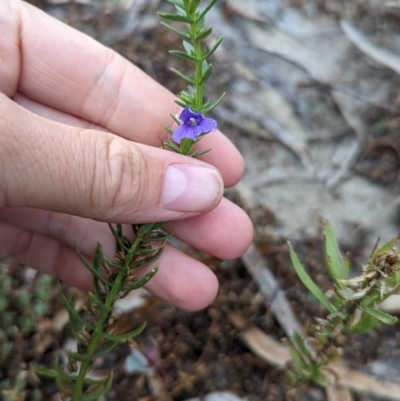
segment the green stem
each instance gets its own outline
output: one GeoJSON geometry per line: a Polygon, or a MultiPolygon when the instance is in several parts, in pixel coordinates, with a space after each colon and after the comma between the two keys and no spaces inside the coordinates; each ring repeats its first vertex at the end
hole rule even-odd
{"type": "Polygon", "coordinates": [[[95,353],[99,344],[103,330],[109,320],[111,311],[113,310],[113,306],[116,301],[123,282],[125,278],[130,264],[135,253],[143,240],[143,235],[138,235],[128,252],[124,265],[124,268],[120,270],[114,280],[110,291],[106,300],[105,307],[102,311],[96,324],[96,326],[91,337],[86,355],[92,358],[81,363],[71,400],[72,401],[79,401],[81,397],[86,376],[93,362],[92,357],[95,353]]]}
{"type": "Polygon", "coordinates": [[[195,104],[195,110],[193,111],[200,112],[203,107],[203,84],[201,83],[202,75],[202,67],[203,61],[201,45],[201,41],[194,39],[196,36],[198,28],[198,23],[195,18],[195,14],[192,17],[194,21],[191,27],[191,32],[193,40],[194,54],[196,55],[195,70],[196,93],[195,104]]]}
{"type": "Polygon", "coordinates": [[[188,155],[192,149],[195,143],[193,140],[186,138],[181,141],[180,152],[183,155],[188,155]]]}

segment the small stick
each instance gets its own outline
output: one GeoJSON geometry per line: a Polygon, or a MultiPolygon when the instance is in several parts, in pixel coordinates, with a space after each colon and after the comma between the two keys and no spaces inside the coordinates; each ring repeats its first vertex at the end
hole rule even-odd
{"type": "Polygon", "coordinates": [[[262,258],[254,243],[252,243],[246,253],[241,258],[242,261],[247,270],[259,287],[261,291],[268,300],[269,308],[285,332],[289,339],[293,339],[294,334],[297,332],[304,338],[304,331],[293,312],[291,307],[286,298],[285,293],[281,288],[279,284],[270,270],[265,259],[262,258]]]}
{"type": "Polygon", "coordinates": [[[378,63],[400,74],[400,57],[392,53],[385,49],[379,47],[373,43],[360,31],[349,21],[343,20],[341,22],[341,27],[343,31],[347,37],[359,50],[378,63]]]}
{"type": "MultiPolygon", "coordinates": [[[[332,384],[354,392],[400,401],[400,384],[390,382],[372,375],[347,367],[341,360],[327,364],[326,368],[326,372],[334,381],[332,384]]],[[[240,330],[240,338],[253,353],[261,359],[272,365],[284,370],[288,361],[291,359],[289,349],[281,343],[266,334],[260,329],[254,326],[249,325],[247,320],[236,314],[232,313],[228,316],[233,324],[240,330]]],[[[340,401],[348,400],[345,398],[341,398],[340,401]]]]}

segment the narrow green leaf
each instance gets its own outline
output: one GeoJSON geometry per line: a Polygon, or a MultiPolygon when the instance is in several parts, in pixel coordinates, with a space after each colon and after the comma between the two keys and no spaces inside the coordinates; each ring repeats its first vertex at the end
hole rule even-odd
{"type": "Polygon", "coordinates": [[[114,229],[113,225],[109,223],[108,225],[117,243],[117,247],[116,252],[118,253],[119,250],[122,250],[126,252],[129,250],[121,240],[121,237],[118,232],[114,229]]]}
{"type": "Polygon", "coordinates": [[[392,250],[393,246],[398,239],[396,236],[395,238],[393,238],[388,241],[373,253],[372,258],[378,257],[390,252],[392,250]]]}
{"type": "Polygon", "coordinates": [[[190,106],[194,105],[194,97],[185,95],[185,94],[180,93],[178,96],[182,101],[183,103],[183,107],[190,107],[193,111],[193,107],[190,106]]]}
{"type": "Polygon", "coordinates": [[[186,11],[185,7],[177,4],[175,6],[176,11],[177,9],[178,15],[186,16],[189,17],[189,16],[186,11]]]}
{"type": "Polygon", "coordinates": [[[112,372],[108,377],[104,382],[104,383],[99,384],[100,387],[94,391],[84,394],[80,396],[80,401],[87,401],[96,400],[107,393],[110,389],[112,385],[113,376],[112,372]]]}
{"type": "Polygon", "coordinates": [[[169,148],[178,153],[179,153],[180,150],[175,143],[170,140],[166,143],[163,144],[164,148],[169,148]]]}
{"type": "Polygon", "coordinates": [[[197,61],[197,58],[195,56],[191,55],[188,54],[182,51],[176,50],[169,50],[169,53],[178,57],[189,60],[193,61],[197,61]]]}
{"type": "Polygon", "coordinates": [[[378,322],[378,320],[370,315],[366,314],[364,314],[361,318],[359,322],[358,322],[352,327],[348,325],[348,326],[344,327],[344,333],[359,334],[360,334],[368,332],[374,328],[378,322]]]}
{"type": "Polygon", "coordinates": [[[348,255],[343,255],[343,259],[348,276],[349,275],[351,268],[350,261],[348,257],[346,256],[348,255]]]}
{"type": "Polygon", "coordinates": [[[69,302],[67,298],[66,298],[62,290],[60,284],[59,287],[59,292],[61,300],[67,310],[69,315],[71,328],[73,329],[74,333],[78,333],[82,328],[83,327],[94,328],[90,324],[85,321],[74,308],[75,304],[75,298],[72,296],[69,302]]]}
{"type": "MultiPolygon", "coordinates": [[[[390,289],[390,290],[387,294],[386,293],[384,298],[388,298],[386,297],[390,294],[391,295],[398,292],[398,288],[400,284],[400,271],[398,270],[399,271],[394,271],[391,275],[388,281],[387,280],[387,285],[390,289]]],[[[399,268],[400,264],[398,261],[393,267],[395,270],[395,268],[399,268]]]]}
{"type": "Polygon", "coordinates": [[[299,352],[309,360],[311,361],[312,357],[309,350],[306,345],[304,340],[299,333],[295,332],[293,336],[293,341],[295,345],[299,352]]]}
{"type": "Polygon", "coordinates": [[[196,84],[195,83],[194,79],[187,76],[174,68],[170,68],[171,71],[181,78],[188,82],[192,84],[196,84]]]}
{"type": "MultiPolygon", "coordinates": [[[[333,298],[333,303],[336,308],[339,309],[344,305],[346,301],[343,298],[341,293],[340,295],[342,296],[339,296],[337,292],[335,292],[333,298]]],[[[338,292],[340,291],[338,290],[337,290],[338,292]]]]}
{"type": "Polygon", "coordinates": [[[197,9],[197,8],[199,5],[201,1],[202,0],[190,0],[189,2],[188,0],[189,10],[190,13],[194,13],[197,9]]]}
{"type": "Polygon", "coordinates": [[[316,372],[313,375],[311,380],[320,387],[325,388],[328,386],[329,382],[328,378],[326,376],[320,368],[320,366],[318,366],[318,368],[316,372]]]}
{"type": "Polygon", "coordinates": [[[206,149],[201,151],[197,150],[190,155],[190,157],[197,157],[206,153],[210,152],[212,149],[210,148],[208,149],[206,149]]]}
{"type": "Polygon", "coordinates": [[[172,21],[187,23],[189,23],[189,24],[193,22],[189,17],[183,15],[177,14],[172,14],[168,13],[158,12],[158,15],[162,18],[172,21]]]}
{"type": "Polygon", "coordinates": [[[159,223],[155,223],[153,229],[154,230],[159,230],[164,227],[170,223],[169,221],[162,221],[159,223]]]}
{"type": "Polygon", "coordinates": [[[106,382],[107,378],[103,379],[95,379],[85,378],[84,380],[84,384],[89,385],[96,386],[100,386],[104,384],[106,382]]]}
{"type": "MultiPolygon", "coordinates": [[[[84,257],[77,247],[76,246],[76,251],[79,258],[84,265],[92,274],[95,277],[105,285],[107,286],[111,286],[111,283],[104,278],[101,273],[90,264],[84,257]]],[[[97,250],[96,248],[96,252],[97,254],[97,250]]]]}
{"type": "Polygon", "coordinates": [[[177,115],[171,114],[170,115],[171,117],[178,126],[179,124],[180,126],[181,122],[179,119],[177,115]]]}
{"type": "Polygon", "coordinates": [[[178,30],[163,21],[161,21],[161,24],[175,33],[180,36],[185,37],[190,39],[191,37],[191,35],[186,31],[178,30]]]}
{"type": "Polygon", "coordinates": [[[383,323],[387,325],[391,325],[395,324],[398,320],[396,317],[389,314],[385,312],[372,308],[366,306],[360,305],[361,308],[365,313],[383,323]]]}
{"type": "MultiPolygon", "coordinates": [[[[149,247],[151,248],[142,249],[135,255],[140,256],[147,256],[152,254],[155,252],[159,251],[160,247],[149,247]]],[[[158,241],[158,237],[157,239],[153,239],[149,239],[149,242],[153,243],[156,240],[158,241]]]]}
{"type": "MultiPolygon", "coordinates": [[[[41,367],[35,365],[31,365],[31,367],[38,375],[51,378],[55,378],[59,377],[62,380],[66,382],[74,382],[77,380],[78,376],[74,374],[69,374],[65,373],[63,368],[58,361],[57,363],[56,361],[55,368],[51,369],[41,367]]],[[[99,385],[105,382],[104,378],[100,380],[94,379],[85,378],[84,383],[88,385],[99,385]]]]}
{"type": "Polygon", "coordinates": [[[313,281],[301,264],[295,252],[290,243],[289,242],[290,257],[294,268],[298,276],[302,282],[305,286],[324,307],[331,313],[337,313],[336,308],[331,304],[327,298],[320,289],[313,281]]]}
{"type": "Polygon", "coordinates": [[[346,280],[348,277],[348,270],[338,247],[331,225],[328,222],[324,224],[324,256],[326,268],[330,276],[336,285],[341,289],[344,287],[342,284],[338,283],[338,280],[346,280]]]}
{"type": "Polygon", "coordinates": [[[186,104],[188,103],[183,102],[179,100],[175,100],[175,103],[184,108],[189,106],[186,104]]]}
{"type": "Polygon", "coordinates": [[[99,311],[104,311],[111,312],[113,311],[113,307],[111,306],[106,306],[101,299],[98,298],[94,293],[90,292],[88,292],[87,297],[88,297],[88,301],[93,308],[99,311]]]}
{"type": "MultiPolygon", "coordinates": [[[[143,241],[145,243],[151,243],[155,241],[164,241],[170,238],[173,232],[173,230],[169,231],[171,232],[165,233],[160,232],[158,233],[153,233],[155,234],[151,237],[153,238],[144,238],[143,241]]],[[[157,248],[159,248],[158,246],[157,248]]]]}
{"type": "Polygon", "coordinates": [[[109,267],[113,269],[118,269],[119,271],[122,267],[122,266],[114,262],[107,258],[107,257],[103,252],[101,249],[101,258],[106,262],[109,267]]]}
{"type": "Polygon", "coordinates": [[[212,110],[220,104],[224,98],[226,94],[225,92],[224,92],[217,101],[209,106],[204,108],[202,111],[204,114],[212,110]]]}
{"type": "Polygon", "coordinates": [[[307,370],[307,366],[305,362],[304,361],[303,357],[297,348],[292,344],[291,344],[289,348],[291,359],[294,366],[295,370],[297,373],[304,372],[304,370],[307,370]]]}
{"type": "Polygon", "coordinates": [[[192,44],[185,40],[183,40],[183,44],[185,51],[186,49],[187,54],[191,54],[190,55],[194,53],[194,48],[192,44]]]}
{"type": "Polygon", "coordinates": [[[106,333],[102,333],[101,335],[103,338],[113,342],[124,343],[128,340],[132,339],[136,337],[142,333],[146,326],[146,323],[143,323],[140,327],[135,330],[118,336],[106,333]]]}
{"type": "Polygon", "coordinates": [[[159,255],[160,257],[164,249],[165,241],[164,242],[161,247],[160,245],[160,250],[153,256],[140,262],[133,266],[131,268],[135,270],[138,270],[148,265],[158,259],[159,255]]]}
{"type": "Polygon", "coordinates": [[[138,233],[142,234],[146,234],[152,230],[156,224],[157,223],[148,223],[146,224],[141,224],[139,228],[138,233]]]}
{"type": "Polygon", "coordinates": [[[202,40],[209,36],[212,32],[212,27],[210,27],[207,29],[202,31],[198,34],[195,36],[196,37],[193,39],[197,41],[202,40]]]}
{"type": "Polygon", "coordinates": [[[195,96],[192,94],[188,94],[183,91],[182,92],[178,94],[178,96],[186,105],[190,105],[194,104],[195,96]]]}
{"type": "Polygon", "coordinates": [[[94,293],[96,299],[102,299],[102,285],[99,280],[95,277],[93,277],[93,281],[94,293]]]}
{"type": "Polygon", "coordinates": [[[49,378],[53,378],[57,377],[58,373],[55,369],[50,368],[46,368],[39,366],[35,365],[31,365],[31,369],[39,376],[47,377],[49,378]]]}
{"type": "Polygon", "coordinates": [[[157,273],[159,267],[158,263],[155,267],[144,276],[140,279],[134,282],[124,286],[121,290],[123,292],[127,291],[131,291],[142,287],[157,273]]]}
{"type": "Polygon", "coordinates": [[[218,48],[222,42],[224,38],[222,37],[220,37],[214,45],[204,56],[205,59],[209,58],[218,48]]]}
{"type": "Polygon", "coordinates": [[[105,346],[104,346],[98,351],[92,355],[91,356],[78,353],[79,352],[70,351],[68,352],[71,357],[72,358],[77,361],[83,362],[86,361],[91,361],[99,357],[103,356],[114,349],[120,343],[114,343],[110,342],[105,346]]]}
{"type": "Polygon", "coordinates": [[[174,4],[172,5],[177,5],[183,7],[184,5],[184,0],[165,0],[169,3],[174,4]]]}
{"type": "Polygon", "coordinates": [[[196,22],[198,22],[204,18],[204,17],[210,10],[215,4],[218,1],[216,0],[211,0],[209,4],[204,8],[204,10],[196,15],[196,22]]]}
{"type": "Polygon", "coordinates": [[[203,73],[200,82],[200,84],[204,84],[208,79],[210,76],[212,72],[212,66],[210,63],[207,67],[207,68],[203,73]]]}

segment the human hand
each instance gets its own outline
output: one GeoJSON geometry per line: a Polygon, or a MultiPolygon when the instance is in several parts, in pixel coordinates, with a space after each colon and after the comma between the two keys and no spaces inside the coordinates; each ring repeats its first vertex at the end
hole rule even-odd
{"type": "MultiPolygon", "coordinates": [[[[221,258],[235,258],[245,251],[252,238],[252,225],[242,210],[222,197],[223,187],[235,184],[243,173],[243,160],[231,142],[220,132],[209,134],[199,144],[200,149],[213,148],[200,161],[157,148],[167,137],[164,127],[171,124],[170,113],[177,114],[179,109],[174,102],[174,96],[118,54],[33,7],[18,0],[2,0],[0,7],[0,119],[0,257],[11,257],[83,289],[91,288],[91,276],[76,256],[75,241],[83,254],[90,260],[97,243],[101,243],[106,253],[113,255],[114,241],[105,222],[128,224],[168,220],[175,236],[192,246],[221,258]]],[[[206,266],[168,245],[159,260],[160,270],[146,286],[154,294],[183,309],[192,310],[203,308],[214,299],[218,286],[216,277],[206,266]]]]}

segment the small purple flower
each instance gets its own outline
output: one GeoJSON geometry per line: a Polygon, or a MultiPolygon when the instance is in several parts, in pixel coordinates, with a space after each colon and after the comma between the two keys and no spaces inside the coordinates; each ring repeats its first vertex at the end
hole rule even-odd
{"type": "Polygon", "coordinates": [[[187,138],[196,141],[200,135],[208,133],[217,129],[217,121],[213,119],[209,118],[205,118],[202,113],[196,113],[186,107],[184,108],[178,118],[183,122],[175,130],[172,135],[172,139],[178,144],[180,143],[182,139],[187,138]]]}

